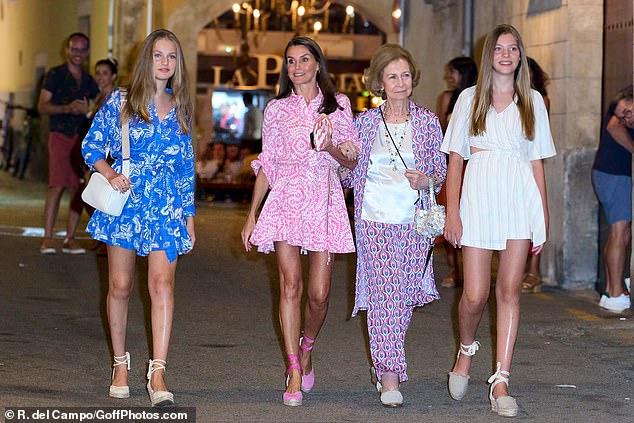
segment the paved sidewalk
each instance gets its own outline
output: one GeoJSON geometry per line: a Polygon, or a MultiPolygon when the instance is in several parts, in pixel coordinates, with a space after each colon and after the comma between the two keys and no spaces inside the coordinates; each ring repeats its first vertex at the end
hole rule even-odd
{"type": "MultiPolygon", "coordinates": [[[[461,290],[441,289],[441,300],[417,310],[406,339],[410,381],[402,385],[406,405],[399,409],[383,409],[370,383],[364,315],[350,320],[353,299],[354,255],[337,256],[329,315],[314,349],[315,391],[305,396],[303,407],[283,407],[284,367],[277,328],[277,273],[274,256],[242,252],[238,234],[247,211],[243,205],[200,204],[197,220],[198,243],[194,252],[180,260],[177,274],[175,319],[168,366],[168,382],[179,406],[196,408],[199,422],[386,422],[478,422],[503,421],[489,410],[486,380],[493,370],[490,313],[485,314],[478,337],[483,346],[474,359],[469,392],[462,402],[451,401],[446,390],[447,371],[452,367],[456,349],[456,305],[461,290]]],[[[111,358],[107,342],[104,300],[107,287],[107,260],[90,253],[83,256],[40,256],[38,238],[19,236],[22,225],[39,226],[43,196],[36,200],[28,196],[44,192],[41,184],[18,182],[11,187],[4,172],[0,172],[0,277],[0,406],[149,406],[144,379],[148,348],[149,306],[146,283],[146,260],[138,260],[138,282],[130,305],[128,347],[132,356],[131,399],[117,400],[107,398],[111,358]]],[[[614,315],[599,311],[594,293],[550,290],[541,294],[523,295],[520,334],[511,377],[511,391],[520,405],[519,421],[537,422],[634,422],[634,320],[631,314],[614,315]]],[[[442,249],[436,255],[437,277],[447,271],[442,249]]]]}

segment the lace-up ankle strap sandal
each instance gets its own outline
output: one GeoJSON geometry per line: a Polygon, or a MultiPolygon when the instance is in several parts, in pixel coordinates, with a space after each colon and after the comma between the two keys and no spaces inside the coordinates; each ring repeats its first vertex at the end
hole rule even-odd
{"type": "Polygon", "coordinates": [[[172,393],[168,391],[154,391],[151,385],[151,379],[152,375],[155,371],[162,370],[165,372],[166,361],[161,359],[150,359],[149,362],[147,375],[146,376],[148,380],[147,386],[147,390],[153,407],[165,407],[170,406],[174,404],[174,398],[172,393]]]}
{"type": "MultiPolygon", "coordinates": [[[[128,385],[122,386],[116,386],[111,384],[109,390],[109,396],[113,398],[124,399],[129,398],[130,394],[129,387],[128,385]]],[[[113,369],[112,371],[111,382],[114,378],[115,368],[119,366],[127,366],[127,370],[130,370],[130,355],[128,351],[122,356],[113,356],[113,369]]]]}
{"type": "MultiPolygon", "coordinates": [[[[306,374],[302,372],[302,377],[301,390],[305,393],[309,393],[313,388],[315,379],[315,375],[314,366],[311,366],[311,370],[310,373],[306,374]]],[[[304,352],[308,352],[312,351],[314,344],[315,340],[309,338],[304,334],[300,339],[300,343],[299,348],[304,352]]],[[[311,364],[312,362],[312,355],[311,357],[311,364]]]]}
{"type": "MultiPolygon", "coordinates": [[[[288,362],[286,374],[286,387],[288,387],[290,376],[293,370],[298,370],[301,376],[302,372],[301,366],[298,354],[288,354],[287,357],[288,362]]],[[[301,406],[303,397],[301,389],[297,391],[292,393],[284,392],[283,397],[283,401],[284,405],[291,406],[301,406]]]]}
{"type": "MultiPolygon", "coordinates": [[[[465,395],[467,391],[470,376],[457,374],[449,371],[448,386],[449,393],[452,399],[457,400],[461,400],[465,395]]],[[[480,347],[480,343],[478,341],[474,341],[471,345],[465,345],[460,342],[460,347],[456,357],[456,363],[461,354],[467,356],[474,356],[480,347]]]]}
{"type": "Polygon", "coordinates": [[[495,373],[488,379],[488,383],[491,384],[489,390],[489,398],[492,411],[497,413],[499,416],[508,417],[515,417],[518,413],[518,406],[516,400],[512,397],[507,395],[494,398],[493,393],[495,386],[500,383],[505,383],[508,388],[510,372],[501,370],[501,363],[497,361],[497,368],[495,373]]]}

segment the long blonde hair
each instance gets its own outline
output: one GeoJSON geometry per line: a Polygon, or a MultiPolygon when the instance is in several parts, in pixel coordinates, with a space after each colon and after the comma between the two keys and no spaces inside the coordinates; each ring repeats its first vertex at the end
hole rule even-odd
{"type": "Polygon", "coordinates": [[[514,80],[514,88],[517,99],[517,104],[525,138],[533,141],[535,133],[535,121],[534,106],[532,101],[530,75],[524,46],[519,33],[512,25],[502,24],[495,27],[487,36],[483,48],[480,71],[477,82],[471,116],[470,128],[469,132],[471,136],[477,136],[483,134],[486,130],[486,116],[490,108],[492,100],[492,83],[494,50],[499,37],[504,34],[511,34],[517,42],[520,52],[520,63],[515,71],[514,80]]]}
{"type": "Polygon", "coordinates": [[[146,37],[133,70],[130,87],[128,91],[127,101],[123,107],[121,114],[122,122],[129,120],[132,116],[136,116],[148,123],[151,123],[148,106],[157,90],[154,73],[153,62],[153,51],[156,41],[163,39],[173,42],[176,48],[176,67],[174,75],[168,81],[167,87],[171,88],[176,107],[176,114],[181,132],[185,134],[189,133],[189,125],[192,114],[193,107],[189,89],[188,75],[185,64],[182,48],[178,39],[171,31],[164,29],[157,29],[146,37]]]}

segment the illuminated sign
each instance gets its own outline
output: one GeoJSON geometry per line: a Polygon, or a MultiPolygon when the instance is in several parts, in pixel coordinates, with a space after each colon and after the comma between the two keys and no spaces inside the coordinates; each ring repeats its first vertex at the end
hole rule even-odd
{"type": "MultiPolygon", "coordinates": [[[[250,57],[258,62],[255,67],[247,66],[227,68],[226,66],[218,65],[211,65],[211,79],[208,81],[212,87],[231,87],[236,89],[249,90],[263,89],[268,90],[275,90],[275,85],[272,81],[277,81],[277,77],[281,71],[283,60],[282,56],[270,54],[255,54],[250,57]],[[248,75],[244,76],[247,71],[248,75]]],[[[337,86],[338,91],[345,93],[360,93],[364,91],[364,85],[362,81],[363,74],[359,72],[339,72],[330,74],[337,86]]]]}

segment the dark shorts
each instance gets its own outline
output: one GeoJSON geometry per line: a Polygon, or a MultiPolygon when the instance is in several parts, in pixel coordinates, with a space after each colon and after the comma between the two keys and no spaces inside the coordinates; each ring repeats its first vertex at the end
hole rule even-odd
{"type": "Polygon", "coordinates": [[[632,221],[632,178],[624,175],[615,175],[593,170],[592,173],[592,180],[593,186],[600,203],[604,210],[609,224],[613,224],[619,221],[632,221]]]}
{"type": "Polygon", "coordinates": [[[49,158],[49,187],[79,188],[80,180],[83,176],[83,159],[81,153],[81,140],[78,135],[70,137],[58,132],[50,132],[48,140],[49,158]]]}

